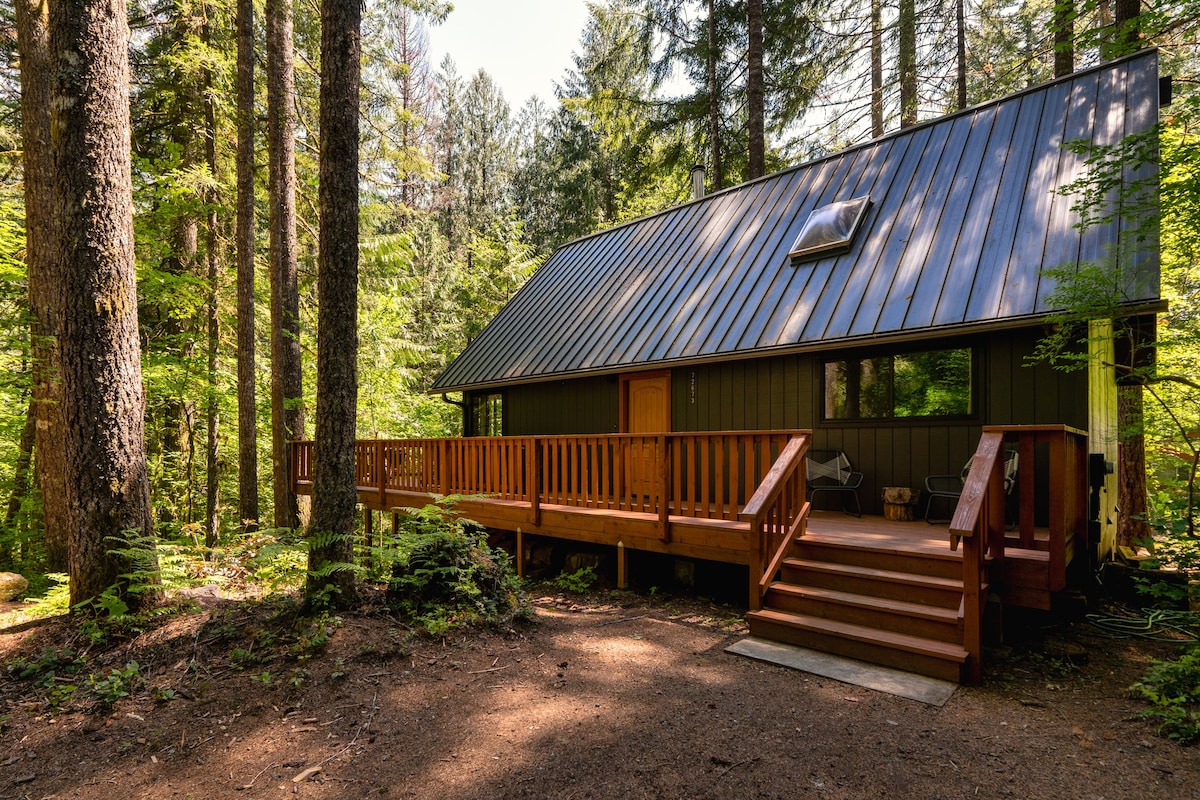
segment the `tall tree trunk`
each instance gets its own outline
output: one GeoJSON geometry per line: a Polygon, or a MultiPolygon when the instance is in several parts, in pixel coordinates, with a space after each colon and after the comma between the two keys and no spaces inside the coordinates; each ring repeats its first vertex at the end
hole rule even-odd
{"type": "Polygon", "coordinates": [[[253,0],[238,0],[237,5],[237,201],[236,223],[237,293],[237,367],[239,516],[244,531],[256,531],[259,517],[256,387],[255,288],[255,261],[254,257],[255,211],[254,185],[255,177],[254,4],[253,0]]]}
{"type": "Polygon", "coordinates": [[[763,15],[762,0],[748,0],[747,7],[748,52],[747,63],[748,153],[747,179],[752,180],[765,174],[765,86],[763,70],[763,15]]]}
{"type": "Polygon", "coordinates": [[[1129,385],[1119,384],[1117,388],[1118,416],[1118,508],[1117,545],[1131,546],[1137,541],[1145,541],[1152,533],[1146,521],[1148,506],[1144,436],[1143,431],[1143,387],[1139,385],[1129,385]]]}
{"type": "Polygon", "coordinates": [[[957,108],[961,110],[966,108],[968,104],[967,83],[966,37],[965,7],[965,0],[956,0],[956,58],[957,108]]]}
{"type": "Polygon", "coordinates": [[[300,524],[297,500],[289,481],[290,458],[289,442],[304,435],[304,418],[302,404],[296,225],[293,95],[294,86],[292,9],[289,0],[268,0],[265,11],[267,20],[268,126],[270,227],[272,444],[274,495],[274,523],[276,527],[296,528],[300,524]]]}
{"type": "Polygon", "coordinates": [[[1074,70],[1074,31],[1075,7],[1074,0],[1056,0],[1053,9],[1051,24],[1054,50],[1054,78],[1060,78],[1072,74],[1074,70]]]}
{"type": "Polygon", "coordinates": [[[916,17],[915,0],[899,0],[898,37],[898,51],[900,94],[900,118],[901,128],[906,128],[916,124],[918,116],[918,89],[916,55],[916,17]]]}
{"type": "Polygon", "coordinates": [[[111,586],[133,609],[158,599],[153,589],[130,593],[129,572],[142,587],[156,582],[157,559],[153,548],[143,423],[145,400],[141,374],[134,253],[129,100],[128,27],[125,4],[119,0],[55,0],[50,9],[54,190],[60,244],[55,272],[59,280],[58,305],[62,316],[61,357],[66,448],[66,480],[63,487],[70,508],[69,561],[71,605],[94,599],[111,586]]]}
{"type": "Polygon", "coordinates": [[[43,497],[43,515],[48,569],[61,572],[67,570],[69,521],[61,493],[66,482],[64,425],[62,413],[59,349],[60,319],[56,304],[55,247],[58,240],[54,216],[50,102],[51,82],[48,30],[48,5],[46,0],[15,0],[15,7],[20,65],[24,192],[26,224],[26,261],[31,321],[31,341],[33,376],[32,394],[36,417],[36,480],[43,497]]]}
{"type": "MultiPolygon", "coordinates": [[[[206,464],[205,545],[210,549],[217,545],[219,534],[219,466],[218,462],[219,394],[218,379],[219,321],[218,310],[219,292],[218,225],[217,206],[219,199],[214,188],[208,197],[209,207],[206,229],[206,257],[208,292],[206,312],[207,344],[207,360],[206,437],[205,460],[206,464]]],[[[216,187],[218,179],[216,144],[217,129],[214,88],[210,75],[206,73],[204,100],[206,130],[205,143],[205,155],[210,178],[216,187]]],[[[206,44],[211,43],[207,12],[203,31],[206,44]]]]}
{"type": "Polygon", "coordinates": [[[313,503],[309,531],[309,569],[306,593],[310,601],[325,601],[344,606],[354,598],[354,571],[334,566],[353,564],[357,493],[355,477],[355,431],[357,395],[358,169],[358,156],[361,8],[358,0],[322,0],[320,110],[320,151],[319,196],[320,238],[318,262],[319,301],[316,430],[314,444],[313,503]],[[332,590],[337,597],[321,597],[332,590]]]}
{"type": "Polygon", "coordinates": [[[879,137],[884,134],[883,76],[882,57],[883,42],[882,37],[882,0],[871,0],[871,115],[872,137],[879,137]]]}
{"type": "Polygon", "coordinates": [[[709,122],[709,133],[713,175],[712,186],[715,191],[724,187],[724,178],[721,151],[720,110],[720,92],[717,82],[717,55],[716,24],[714,0],[707,0],[708,13],[707,26],[707,38],[708,42],[707,63],[709,122]]]}
{"type": "Polygon", "coordinates": [[[1110,58],[1117,57],[1133,52],[1141,47],[1140,12],[1140,0],[1114,0],[1113,6],[1115,37],[1110,58]]]}

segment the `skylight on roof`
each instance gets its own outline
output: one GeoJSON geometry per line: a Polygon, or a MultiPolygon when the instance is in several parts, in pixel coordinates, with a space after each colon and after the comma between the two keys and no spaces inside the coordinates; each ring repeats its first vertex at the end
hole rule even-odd
{"type": "Polygon", "coordinates": [[[794,263],[816,255],[848,250],[870,206],[870,197],[866,195],[848,200],[835,202],[813,210],[810,214],[788,255],[794,263]]]}

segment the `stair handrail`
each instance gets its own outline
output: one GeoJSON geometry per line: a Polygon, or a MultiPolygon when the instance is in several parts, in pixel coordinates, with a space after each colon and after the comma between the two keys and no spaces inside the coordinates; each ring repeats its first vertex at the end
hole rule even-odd
{"type": "Polygon", "coordinates": [[[959,543],[963,543],[963,600],[962,604],[964,645],[970,656],[968,666],[971,681],[978,684],[981,680],[983,614],[986,607],[985,582],[988,554],[997,565],[1004,558],[1004,514],[1006,493],[1004,486],[1004,436],[998,432],[985,432],[981,437],[950,525],[950,546],[957,551],[959,543]]]}
{"type": "Polygon", "coordinates": [[[809,434],[801,434],[789,440],[739,515],[740,519],[750,523],[750,610],[760,610],[767,590],[795,538],[803,533],[809,513],[809,504],[806,499],[806,480],[802,467],[810,445],[809,434]],[[777,539],[774,548],[767,542],[768,536],[777,539]]]}

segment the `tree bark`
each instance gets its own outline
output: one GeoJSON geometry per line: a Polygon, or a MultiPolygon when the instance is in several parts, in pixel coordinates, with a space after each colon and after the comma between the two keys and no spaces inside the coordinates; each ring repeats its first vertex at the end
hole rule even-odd
{"type": "Polygon", "coordinates": [[[358,161],[361,8],[358,0],[322,0],[320,110],[319,236],[318,273],[319,301],[316,430],[314,444],[312,515],[309,526],[309,575],[305,592],[310,601],[345,606],[354,598],[355,573],[346,567],[354,562],[354,539],[357,499],[355,462],[357,385],[358,161]]]}
{"type": "Polygon", "coordinates": [[[1146,520],[1148,507],[1143,417],[1143,386],[1118,384],[1117,391],[1118,415],[1118,504],[1119,508],[1116,541],[1117,545],[1131,546],[1137,541],[1145,541],[1152,533],[1146,520]]]}
{"type": "MultiPolygon", "coordinates": [[[[206,307],[207,357],[206,441],[205,454],[206,473],[205,510],[205,546],[210,549],[216,547],[219,536],[219,465],[218,461],[219,425],[219,389],[218,384],[219,326],[218,306],[220,285],[219,262],[217,250],[218,239],[217,190],[211,189],[208,196],[209,208],[206,227],[206,256],[208,295],[206,307]]],[[[204,109],[206,126],[205,139],[205,157],[213,187],[219,181],[216,148],[217,127],[213,81],[211,74],[205,73],[204,109]]],[[[206,13],[203,31],[206,44],[211,44],[208,13],[206,13]]]]}
{"type": "Polygon", "coordinates": [[[72,606],[95,598],[110,588],[133,609],[156,601],[157,559],[153,548],[143,424],[145,401],[141,376],[134,253],[129,100],[128,27],[125,4],[116,0],[57,0],[50,8],[54,193],[60,247],[57,254],[58,306],[61,316],[62,405],[66,436],[66,501],[70,507],[69,554],[70,599],[72,606]]]}
{"type": "Polygon", "coordinates": [[[1114,22],[1115,38],[1113,50],[1109,57],[1115,58],[1135,51],[1141,47],[1140,12],[1140,0],[1114,0],[1114,22]]]}
{"type": "Polygon", "coordinates": [[[872,137],[880,137],[884,133],[882,43],[882,0],[871,0],[871,115],[872,137]]]}
{"type": "Polygon", "coordinates": [[[900,93],[900,120],[901,128],[911,127],[917,123],[918,113],[918,88],[916,58],[916,19],[915,0],[899,0],[898,39],[898,50],[900,93]]]}
{"type": "Polygon", "coordinates": [[[61,400],[59,345],[60,317],[56,305],[55,248],[58,238],[54,228],[53,177],[50,102],[51,82],[48,28],[48,5],[46,0],[15,0],[15,8],[20,65],[24,192],[26,223],[26,262],[29,297],[33,377],[32,396],[37,417],[35,449],[38,453],[35,478],[42,494],[44,531],[48,569],[61,572],[67,570],[69,519],[61,494],[65,481],[65,444],[61,400]]]}
{"type": "Polygon", "coordinates": [[[1056,0],[1053,8],[1051,24],[1054,50],[1054,78],[1060,78],[1072,74],[1074,70],[1074,31],[1075,7],[1074,0],[1056,0]]]}
{"type": "Polygon", "coordinates": [[[237,174],[236,243],[237,275],[237,355],[239,518],[244,532],[257,531],[259,516],[256,387],[255,291],[254,237],[255,233],[255,205],[254,190],[255,176],[254,5],[253,0],[238,0],[237,7],[237,174]]]}
{"type": "Polygon", "coordinates": [[[765,175],[765,85],[763,69],[763,15],[762,0],[748,0],[747,7],[748,52],[747,63],[748,153],[747,179],[751,180],[765,175]]]}
{"type": "Polygon", "coordinates": [[[965,0],[956,0],[956,59],[957,107],[960,111],[968,106],[967,79],[966,42],[965,0]]]}
{"type": "Polygon", "coordinates": [[[302,402],[296,223],[293,92],[294,88],[292,8],[289,0],[268,0],[266,5],[267,41],[268,126],[270,227],[272,446],[274,497],[274,523],[276,527],[296,528],[300,523],[297,499],[290,486],[290,442],[304,436],[304,416],[302,402]]]}
{"type": "Polygon", "coordinates": [[[708,42],[707,65],[710,146],[712,163],[712,190],[721,190],[724,185],[724,178],[721,151],[720,110],[720,92],[717,83],[717,56],[716,23],[714,0],[708,0],[707,38],[708,42]]]}

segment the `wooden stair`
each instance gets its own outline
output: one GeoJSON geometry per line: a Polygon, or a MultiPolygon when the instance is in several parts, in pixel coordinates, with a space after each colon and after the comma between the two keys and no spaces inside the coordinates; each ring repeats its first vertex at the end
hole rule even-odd
{"type": "Polygon", "coordinates": [[[765,594],[762,610],[747,613],[752,635],[785,642],[952,681],[960,681],[969,655],[963,644],[961,557],[947,548],[944,552],[925,552],[847,543],[807,535],[797,540],[765,594]]]}

